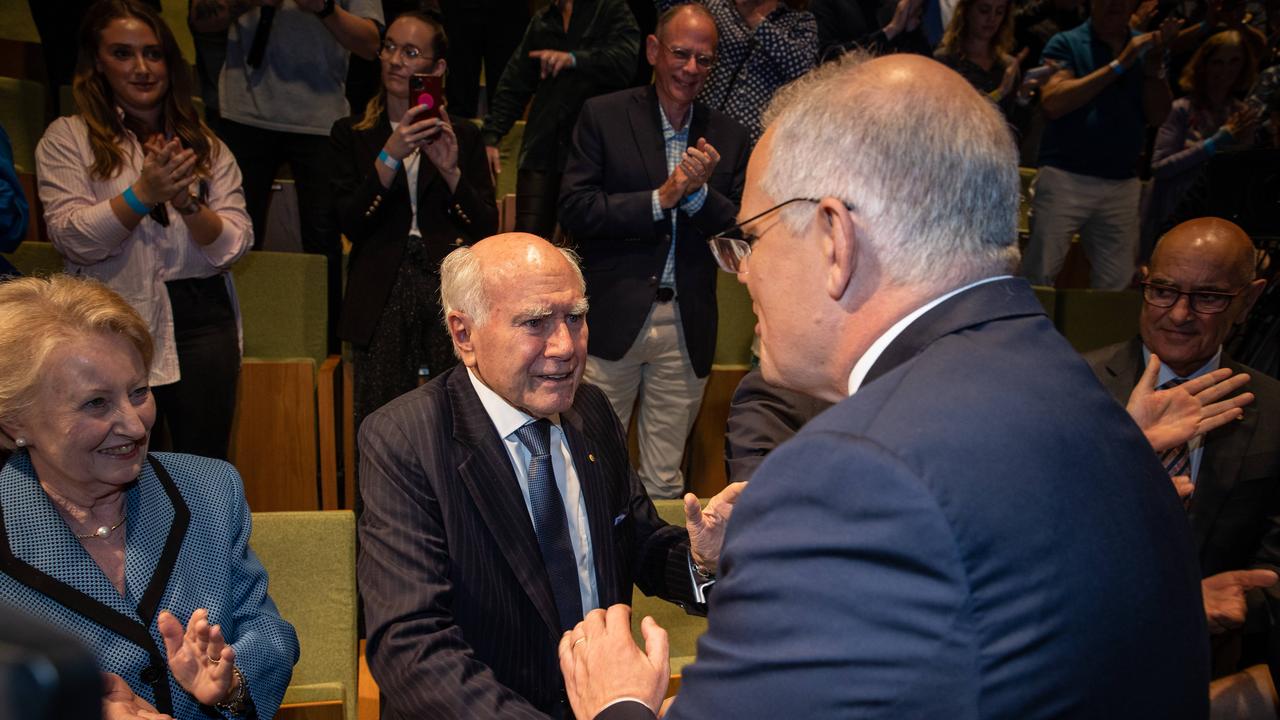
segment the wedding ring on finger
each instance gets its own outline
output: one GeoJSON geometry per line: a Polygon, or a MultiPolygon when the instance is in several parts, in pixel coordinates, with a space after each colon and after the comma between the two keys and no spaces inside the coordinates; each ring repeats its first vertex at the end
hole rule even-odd
{"type": "Polygon", "coordinates": [[[586,643],[588,638],[582,637],[575,640],[570,649],[575,649],[580,644],[586,643]]]}
{"type": "Polygon", "coordinates": [[[216,665],[220,664],[221,660],[220,658],[216,659],[210,656],[208,659],[210,663],[216,665]]]}

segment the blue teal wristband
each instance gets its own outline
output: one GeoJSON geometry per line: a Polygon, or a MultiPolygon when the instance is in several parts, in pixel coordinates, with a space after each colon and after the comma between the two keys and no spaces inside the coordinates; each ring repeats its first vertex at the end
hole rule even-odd
{"type": "Polygon", "coordinates": [[[383,149],[378,156],[378,161],[393,171],[398,170],[401,164],[401,161],[392,157],[383,149]]]}
{"type": "Polygon", "coordinates": [[[129,186],[122,192],[122,197],[132,211],[141,216],[145,216],[149,214],[152,209],[138,199],[131,186],[129,186]]]}
{"type": "Polygon", "coordinates": [[[1108,65],[1111,71],[1118,76],[1123,76],[1126,70],[1123,65],[1118,62],[1118,60],[1112,60],[1108,65]]]}

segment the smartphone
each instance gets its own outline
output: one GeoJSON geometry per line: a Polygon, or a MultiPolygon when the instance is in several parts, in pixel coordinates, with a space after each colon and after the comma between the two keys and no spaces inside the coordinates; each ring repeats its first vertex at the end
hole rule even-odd
{"type": "Polygon", "coordinates": [[[443,79],[439,76],[424,74],[414,74],[410,77],[409,86],[409,99],[414,106],[425,105],[429,110],[419,118],[440,117],[443,103],[443,79]]]}

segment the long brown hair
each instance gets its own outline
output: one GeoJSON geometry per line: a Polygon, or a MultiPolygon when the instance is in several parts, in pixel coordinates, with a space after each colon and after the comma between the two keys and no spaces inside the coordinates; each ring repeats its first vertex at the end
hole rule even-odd
{"type": "MultiPolygon", "coordinates": [[[[410,11],[399,14],[388,27],[403,18],[415,19],[429,26],[433,31],[431,46],[431,51],[436,62],[447,57],[448,45],[448,39],[443,24],[435,17],[427,13],[415,11],[410,11]]],[[[368,130],[377,125],[386,108],[386,91],[385,86],[381,86],[379,92],[375,93],[366,106],[361,120],[352,127],[356,130],[368,130]]]]}
{"type": "Polygon", "coordinates": [[[192,82],[188,65],[170,29],[155,10],[134,0],[99,0],[90,7],[79,28],[79,52],[72,87],[73,97],[88,127],[94,161],[89,169],[92,176],[101,179],[117,176],[128,154],[120,141],[126,136],[126,125],[118,113],[114,96],[108,81],[97,68],[98,52],[102,32],[109,23],[120,18],[134,18],[148,26],[159,39],[168,77],[168,89],[162,106],[162,129],[170,130],[197,155],[197,172],[208,175],[212,154],[218,146],[212,133],[196,112],[191,99],[192,82]]]}
{"type": "MultiPolygon", "coordinates": [[[[964,40],[969,31],[967,13],[978,0],[959,0],[954,9],[951,20],[937,48],[936,55],[965,58],[964,40]]],[[[1006,0],[1006,10],[1000,26],[991,40],[992,45],[991,50],[994,59],[998,62],[1002,62],[1004,57],[1009,54],[1014,45],[1013,22],[1014,10],[1012,0],[1006,0]]]]}
{"type": "Polygon", "coordinates": [[[1234,87],[1229,89],[1228,97],[1239,95],[1249,90],[1253,83],[1257,70],[1257,59],[1252,47],[1239,30],[1226,30],[1215,34],[1204,41],[1184,68],[1179,80],[1179,85],[1190,94],[1192,102],[1201,107],[1208,106],[1207,68],[1213,55],[1224,48],[1233,47],[1240,49],[1243,61],[1234,87]]]}

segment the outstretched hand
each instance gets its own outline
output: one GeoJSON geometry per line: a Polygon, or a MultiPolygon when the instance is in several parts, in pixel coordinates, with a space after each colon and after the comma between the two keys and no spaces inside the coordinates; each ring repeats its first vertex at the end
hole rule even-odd
{"type": "Polygon", "coordinates": [[[236,650],[226,643],[219,625],[209,625],[207,609],[200,608],[194,611],[185,629],[177,618],[166,610],[158,615],[157,625],[166,647],[170,671],[181,686],[202,704],[213,705],[228,699],[239,684],[234,671],[236,650]]]}
{"type": "Polygon", "coordinates": [[[717,572],[720,554],[725,532],[735,504],[738,498],[747,485],[745,480],[731,484],[711,499],[705,508],[701,507],[695,494],[689,493],[684,496],[686,525],[690,538],[690,547],[693,559],[698,566],[711,573],[717,572]]]}
{"type": "Polygon", "coordinates": [[[1142,430],[1155,451],[1161,452],[1178,446],[1228,423],[1243,418],[1242,408],[1254,401],[1254,394],[1247,392],[1228,397],[1245,386],[1250,379],[1249,375],[1222,368],[1166,390],[1156,390],[1160,364],[1158,356],[1152,354],[1145,371],[1129,397],[1126,409],[1142,430]]]}

